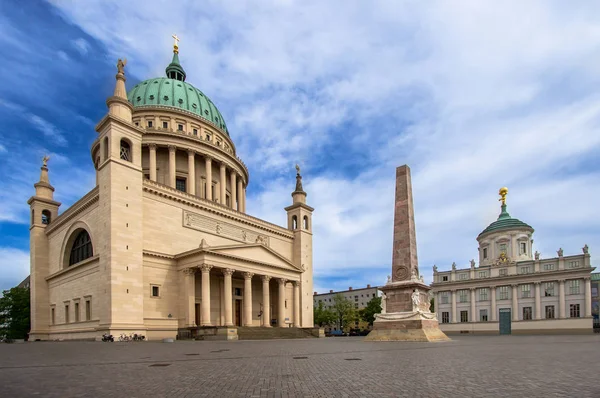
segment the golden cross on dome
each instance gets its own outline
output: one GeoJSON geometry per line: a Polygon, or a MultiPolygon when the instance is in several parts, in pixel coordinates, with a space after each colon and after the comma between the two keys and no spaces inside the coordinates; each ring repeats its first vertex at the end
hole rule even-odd
{"type": "Polygon", "coordinates": [[[177,52],[178,48],[178,42],[180,41],[179,37],[175,34],[173,34],[172,37],[174,40],[174,52],[177,52]]]}

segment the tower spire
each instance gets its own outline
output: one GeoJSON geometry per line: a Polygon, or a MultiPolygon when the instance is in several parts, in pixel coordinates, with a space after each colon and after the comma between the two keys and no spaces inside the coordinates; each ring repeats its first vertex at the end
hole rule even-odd
{"type": "Polygon", "coordinates": [[[295,168],[297,173],[296,176],[296,186],[294,192],[292,192],[293,203],[305,203],[306,201],[306,193],[303,189],[302,184],[302,177],[300,173],[300,169],[299,165],[296,164],[295,168]]]}
{"type": "Polygon", "coordinates": [[[50,184],[49,180],[47,163],[51,156],[45,155],[42,160],[43,164],[41,168],[40,176],[40,180],[34,184],[36,191],[36,197],[53,200],[54,187],[50,184]]]}
{"type": "Polygon", "coordinates": [[[186,74],[180,63],[178,55],[179,51],[178,43],[180,40],[178,36],[176,34],[172,35],[174,40],[173,51],[173,57],[171,62],[166,69],[166,73],[167,77],[173,79],[181,81],[185,81],[186,74]]]}

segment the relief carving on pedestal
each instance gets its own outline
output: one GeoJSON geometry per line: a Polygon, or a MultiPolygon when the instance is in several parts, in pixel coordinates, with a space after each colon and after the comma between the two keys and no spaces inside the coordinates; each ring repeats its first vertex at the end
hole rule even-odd
{"type": "Polygon", "coordinates": [[[395,271],[394,276],[396,280],[404,280],[408,279],[409,275],[409,271],[407,267],[403,266],[399,266],[395,271]]]}

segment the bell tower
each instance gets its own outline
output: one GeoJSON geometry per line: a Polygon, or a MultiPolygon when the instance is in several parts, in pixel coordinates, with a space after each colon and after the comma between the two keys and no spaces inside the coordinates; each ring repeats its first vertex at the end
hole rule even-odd
{"type": "Polygon", "coordinates": [[[303,269],[300,291],[300,310],[301,318],[300,322],[302,327],[314,327],[313,308],[313,300],[312,296],[313,288],[313,271],[312,248],[312,214],[314,209],[306,204],[306,197],[307,195],[302,186],[302,177],[300,174],[300,167],[296,164],[296,186],[295,190],[291,195],[293,199],[292,205],[285,208],[288,218],[288,229],[294,233],[293,254],[293,263],[297,265],[303,269]]]}
{"type": "Polygon", "coordinates": [[[99,316],[100,320],[99,332],[120,333],[143,332],[143,304],[144,292],[142,255],[143,247],[143,205],[142,140],[143,130],[132,123],[133,106],[127,99],[125,71],[126,60],[119,59],[117,65],[116,83],[113,95],[107,99],[108,113],[96,126],[100,148],[100,161],[98,165],[97,178],[99,193],[99,217],[102,221],[98,230],[98,250],[101,276],[99,316]]]}
{"type": "Polygon", "coordinates": [[[47,340],[50,322],[50,313],[48,284],[45,279],[49,274],[49,261],[48,256],[49,244],[45,229],[58,215],[58,208],[62,204],[53,200],[54,187],[49,182],[47,163],[50,157],[44,156],[41,169],[40,180],[34,184],[36,192],[28,201],[31,216],[30,225],[30,288],[31,304],[30,315],[31,323],[30,340],[47,340]]]}

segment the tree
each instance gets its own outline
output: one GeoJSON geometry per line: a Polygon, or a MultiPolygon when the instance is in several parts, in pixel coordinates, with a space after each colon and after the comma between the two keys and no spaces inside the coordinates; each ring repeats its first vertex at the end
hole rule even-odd
{"type": "Polygon", "coordinates": [[[368,302],[366,307],[359,311],[359,315],[362,320],[372,326],[375,319],[375,315],[381,313],[382,309],[381,304],[381,297],[374,297],[368,302]]]}
{"type": "Polygon", "coordinates": [[[350,323],[355,321],[357,319],[356,312],[352,303],[348,300],[338,293],[334,297],[334,301],[332,309],[335,316],[335,319],[342,330],[344,330],[348,327],[350,323]]]}
{"type": "Polygon", "coordinates": [[[435,304],[434,306],[435,302],[435,298],[432,297],[430,300],[430,306],[429,311],[433,313],[435,310],[435,304]]]}
{"type": "Polygon", "coordinates": [[[6,337],[14,339],[24,339],[29,332],[30,328],[30,289],[16,287],[9,290],[5,290],[0,300],[0,335],[6,335],[6,337]]]}
{"type": "Polygon", "coordinates": [[[323,302],[319,302],[318,306],[314,310],[314,324],[320,326],[318,327],[323,327],[327,325],[330,325],[335,322],[335,314],[329,309],[324,306],[323,302]]]}

